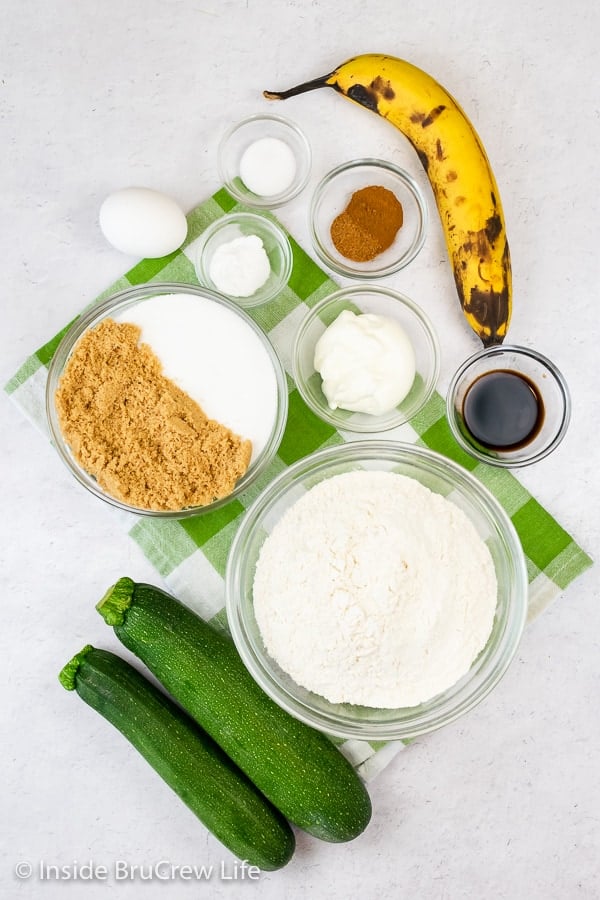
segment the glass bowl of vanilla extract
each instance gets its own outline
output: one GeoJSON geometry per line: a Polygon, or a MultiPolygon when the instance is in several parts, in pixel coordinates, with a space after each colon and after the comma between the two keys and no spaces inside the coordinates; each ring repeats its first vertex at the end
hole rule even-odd
{"type": "Polygon", "coordinates": [[[498,467],[515,468],[530,465],[549,455],[561,442],[567,430],[571,412],[571,401],[567,384],[562,374],[550,360],[538,352],[522,346],[499,345],[479,351],[464,362],[454,375],[447,393],[447,418],[454,437],[463,449],[478,460],[498,467]]]}

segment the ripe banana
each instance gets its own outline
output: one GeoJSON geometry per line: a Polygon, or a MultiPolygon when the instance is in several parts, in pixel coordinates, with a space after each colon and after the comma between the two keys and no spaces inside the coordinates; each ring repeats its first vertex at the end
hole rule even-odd
{"type": "Polygon", "coordinates": [[[510,257],[499,191],[482,143],[466,115],[448,92],[428,74],[404,60],[377,54],[368,54],[352,58],[327,75],[281,92],[263,92],[268,99],[282,99],[325,86],[332,87],[346,97],[386,118],[406,136],[415,149],[431,183],[441,220],[462,310],[469,324],[486,347],[502,343],[507,331],[512,307],[512,289],[510,257]]]}

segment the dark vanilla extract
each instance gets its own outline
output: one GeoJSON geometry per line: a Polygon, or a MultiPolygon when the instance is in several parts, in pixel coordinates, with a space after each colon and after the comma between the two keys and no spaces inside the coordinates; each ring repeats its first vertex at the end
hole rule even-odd
{"type": "Polygon", "coordinates": [[[488,449],[502,451],[519,449],[532,441],[540,431],[544,418],[544,406],[538,389],[530,379],[519,373],[508,370],[496,370],[480,375],[468,389],[464,398],[462,413],[465,426],[475,440],[488,449]]]}

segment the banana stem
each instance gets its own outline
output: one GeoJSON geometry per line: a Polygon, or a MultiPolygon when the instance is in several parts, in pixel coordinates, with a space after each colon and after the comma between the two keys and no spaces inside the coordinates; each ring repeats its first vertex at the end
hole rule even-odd
{"type": "Polygon", "coordinates": [[[329,73],[328,75],[322,76],[311,80],[281,92],[263,91],[263,95],[266,99],[273,100],[284,100],[290,97],[321,88],[327,86],[333,86],[328,82],[334,73],[329,73]]]}

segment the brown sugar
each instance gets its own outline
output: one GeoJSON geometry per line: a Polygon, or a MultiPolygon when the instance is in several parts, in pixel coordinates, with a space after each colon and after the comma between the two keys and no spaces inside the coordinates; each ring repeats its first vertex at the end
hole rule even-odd
{"type": "Polygon", "coordinates": [[[82,336],[68,361],[58,387],[55,400],[61,431],[77,462],[114,498],[133,507],[155,510],[180,510],[192,506],[202,506],[229,495],[248,467],[252,451],[251,442],[241,438],[219,423],[207,417],[198,404],[172,381],[163,375],[161,362],[148,345],[140,343],[141,329],[136,325],[107,318],[82,336]]]}
{"type": "Polygon", "coordinates": [[[356,262],[368,262],[390,247],[403,223],[403,207],[393,192],[380,185],[372,185],[354,192],[347,206],[332,222],[330,232],[333,243],[340,254],[346,258],[356,262]]]}

